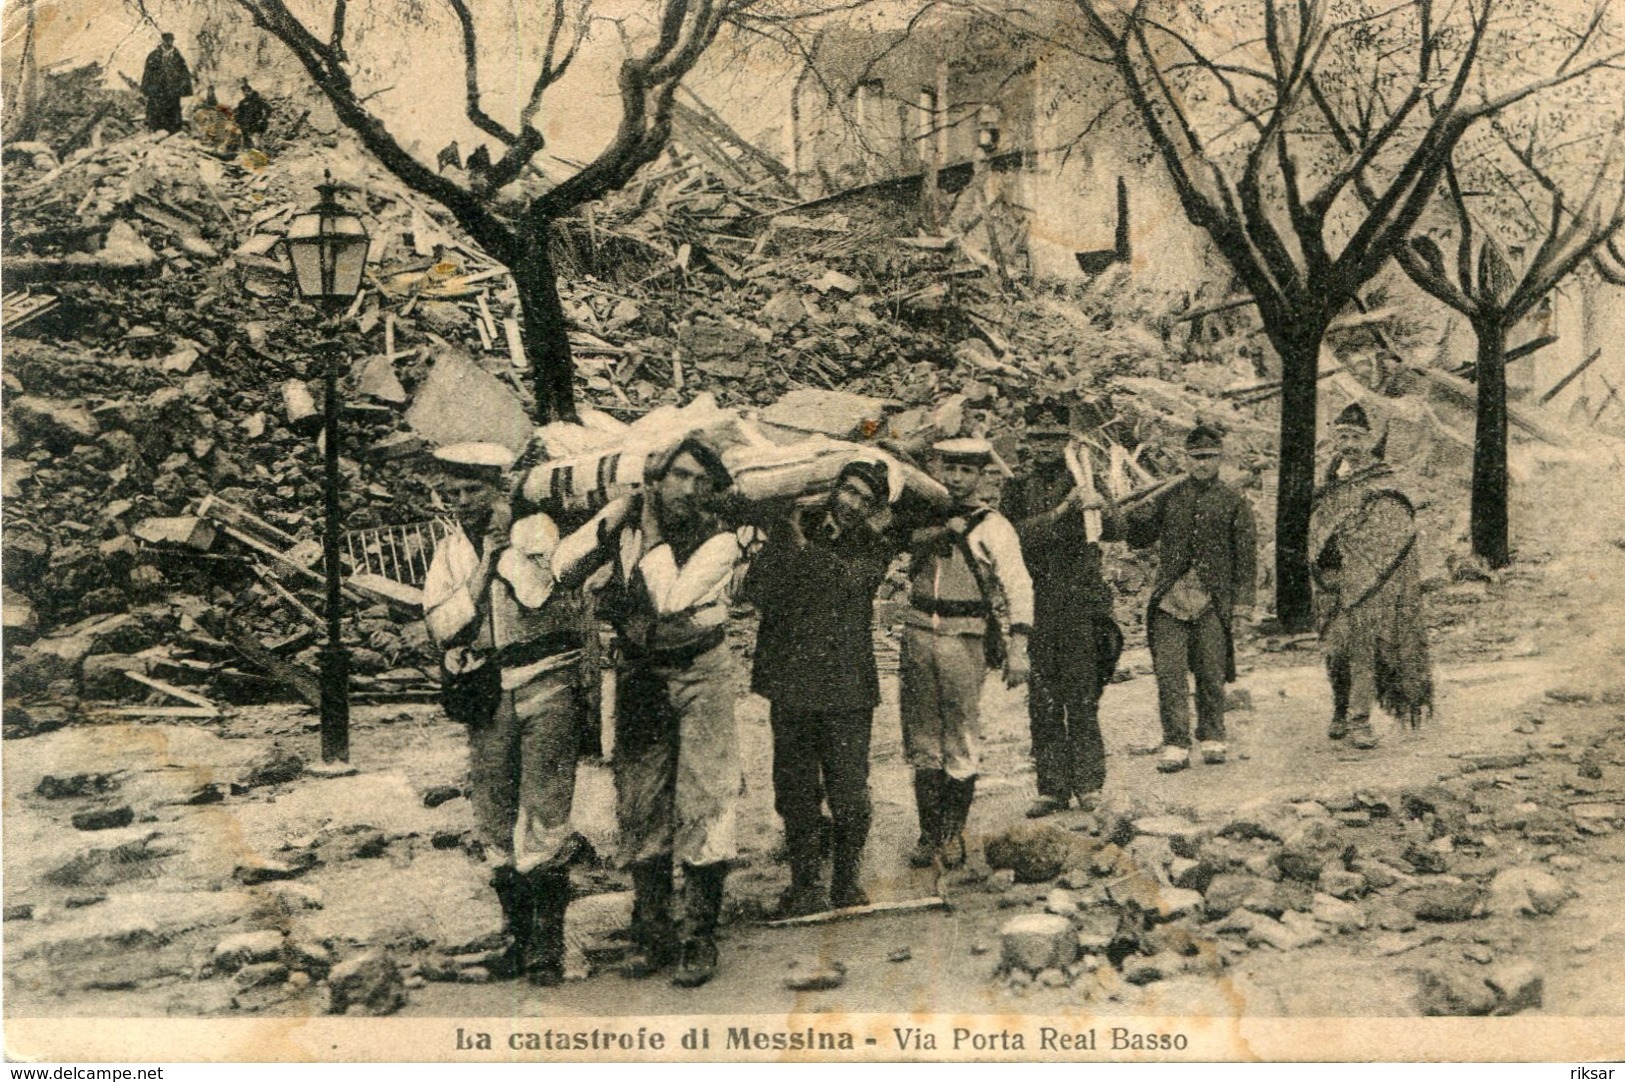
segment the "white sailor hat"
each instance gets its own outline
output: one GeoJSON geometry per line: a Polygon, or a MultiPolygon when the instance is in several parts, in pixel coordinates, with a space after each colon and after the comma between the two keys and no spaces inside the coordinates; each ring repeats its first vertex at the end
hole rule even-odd
{"type": "Polygon", "coordinates": [[[449,473],[486,480],[497,480],[516,463],[516,455],[508,448],[495,442],[464,442],[440,447],[433,452],[433,456],[439,465],[449,473]]]}
{"type": "Polygon", "coordinates": [[[941,440],[932,446],[932,453],[945,461],[984,465],[993,461],[994,449],[990,441],[983,438],[968,437],[941,440]]]}

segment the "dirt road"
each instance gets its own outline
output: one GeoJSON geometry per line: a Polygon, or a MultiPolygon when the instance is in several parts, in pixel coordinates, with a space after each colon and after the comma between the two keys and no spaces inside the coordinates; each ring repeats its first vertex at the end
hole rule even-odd
{"type": "MultiPolygon", "coordinates": [[[[478,951],[498,926],[479,868],[459,848],[472,827],[465,799],[425,808],[423,791],[462,781],[462,733],[427,707],[358,709],[353,778],[299,778],[202,805],[182,803],[202,785],[235,777],[274,741],[310,760],[317,756],[312,717],[294,707],[245,710],[213,730],[171,725],[81,727],[5,744],[7,1013],[137,1015],[311,1010],[304,995],[247,995],[210,964],[216,942],[234,932],[269,926],[339,957],[382,946],[409,965],[425,951],[478,951]],[[139,818],[123,831],[76,832],[67,821],[80,804],[35,793],[42,776],[106,771],[139,818]],[[292,881],[245,886],[244,869],[268,860],[288,864],[292,881]]],[[[1625,945],[1625,924],[1616,903],[1625,873],[1625,837],[1606,819],[1559,845],[1532,839],[1483,811],[1478,848],[1458,871],[1487,876],[1497,867],[1549,860],[1573,896],[1556,916],[1534,920],[1497,917],[1386,934],[1374,927],[1282,952],[1225,943],[1222,975],[1176,972],[1142,987],[1118,981],[1013,989],[996,976],[1000,927],[1012,914],[1041,908],[1050,884],[1013,885],[979,860],[937,883],[902,860],[916,830],[892,678],[876,720],[873,783],[877,815],[867,859],[867,890],[876,901],[943,894],[952,908],[792,929],[766,928],[760,918],[786,880],[769,855],[779,840],[768,783],[766,703],[742,698],[748,865],[732,874],[720,974],[693,992],[601,973],[543,992],[518,983],[412,983],[406,1013],[443,1017],[764,1012],[1066,1010],[1130,1013],[1393,1016],[1414,1013],[1415,967],[1473,956],[1532,958],[1546,973],[1545,1010],[1555,1014],[1625,1014],[1625,990],[1605,962],[1625,945]],[[789,960],[812,954],[845,964],[844,987],[796,994],[781,984],[789,960]]],[[[1617,615],[1625,610],[1625,515],[1616,468],[1557,461],[1540,468],[1541,485],[1521,485],[1517,523],[1542,537],[1498,583],[1451,583],[1430,594],[1440,681],[1438,715],[1415,735],[1387,726],[1378,750],[1357,754],[1324,740],[1329,700],[1313,649],[1245,652],[1240,683],[1252,706],[1231,713],[1232,762],[1163,777],[1143,751],[1157,743],[1154,691],[1143,655],[1124,659],[1132,678],[1109,688],[1101,711],[1110,755],[1107,814],[1119,820],[1169,813],[1212,824],[1266,805],[1334,806],[1353,792],[1431,785],[1442,778],[1516,808],[1620,801],[1625,787],[1625,649],[1617,615]],[[1600,767],[1601,778],[1575,779],[1582,752],[1600,767]]],[[[1022,695],[989,686],[985,773],[970,823],[973,839],[1018,823],[1033,790],[1022,695]]],[[[622,883],[599,874],[570,909],[571,938],[578,946],[625,923],[630,901],[622,883]]],[[[610,782],[603,766],[580,768],[578,825],[603,852],[612,852],[610,782]]],[[[1077,811],[1056,821],[1088,827],[1077,811]]]]}

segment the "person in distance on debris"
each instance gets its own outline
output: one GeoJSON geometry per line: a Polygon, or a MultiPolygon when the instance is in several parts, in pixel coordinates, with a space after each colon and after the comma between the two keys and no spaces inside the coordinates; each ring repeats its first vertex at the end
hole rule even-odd
{"type": "Polygon", "coordinates": [[[242,79],[241,84],[241,96],[235,111],[235,120],[242,135],[243,149],[255,149],[255,140],[264,136],[268,129],[270,114],[269,104],[249,83],[247,79],[242,79]]]}
{"type": "Polygon", "coordinates": [[[576,770],[579,700],[576,687],[581,653],[579,595],[558,585],[550,566],[560,536],[552,518],[540,512],[515,519],[503,482],[515,456],[499,444],[471,443],[443,447],[434,454],[441,471],[436,490],[457,518],[459,529],[438,544],[423,584],[427,629],[444,652],[443,693],[448,713],[468,726],[472,799],[480,839],[494,865],[492,876],[511,944],[499,969],[542,986],[564,980],[564,920],[570,891],[569,866],[584,842],[570,827],[576,770]]]}
{"type": "Polygon", "coordinates": [[[1414,505],[1396,485],[1396,472],[1380,458],[1366,411],[1357,402],[1344,409],[1333,424],[1334,455],[1315,497],[1311,526],[1313,567],[1323,651],[1334,700],[1328,737],[1365,751],[1378,745],[1369,714],[1374,699],[1398,719],[1416,728],[1423,712],[1432,710],[1433,685],[1420,588],[1420,562],[1414,505]]]}
{"type": "Polygon", "coordinates": [[[174,45],[175,35],[169,32],[163,32],[159,46],[149,53],[145,62],[141,86],[146,106],[146,123],[149,131],[163,130],[170,133],[180,130],[183,125],[181,99],[193,93],[191,74],[184,58],[174,45]]]}
{"type": "Polygon", "coordinates": [[[1163,740],[1157,766],[1164,773],[1178,772],[1189,766],[1191,741],[1188,678],[1193,675],[1196,688],[1197,738],[1204,763],[1225,763],[1224,685],[1235,679],[1235,642],[1245,633],[1256,595],[1256,530],[1253,514],[1245,496],[1218,478],[1223,458],[1223,433],[1199,423],[1184,440],[1188,475],[1138,505],[1124,508],[1125,536],[1131,547],[1158,547],[1158,570],[1146,617],[1147,638],[1157,685],[1163,740]]]}
{"type": "Polygon", "coordinates": [[[1080,491],[1065,460],[1075,412],[1065,401],[1031,403],[1024,416],[1028,459],[1026,472],[1005,490],[1003,509],[1015,526],[1033,586],[1034,608],[1028,709],[1039,797],[1027,811],[1028,818],[1040,818],[1066,809],[1075,796],[1081,808],[1092,805],[1105,783],[1106,765],[1098,713],[1099,700],[1120,656],[1123,638],[1112,616],[1112,593],[1102,576],[1101,540],[1117,540],[1117,519],[1102,516],[1100,536],[1091,540],[1085,529],[1084,512],[1106,506],[1100,493],[1080,491]]]}
{"type": "Polygon", "coordinates": [[[617,629],[622,658],[617,673],[614,768],[621,853],[634,878],[633,948],[624,968],[627,977],[645,978],[676,963],[673,984],[691,988],[711,980],[718,963],[716,936],[728,863],[737,856],[737,820],[741,775],[734,711],[733,662],[725,638],[726,621],[747,563],[753,530],[728,528],[715,511],[732,480],[717,448],[700,433],[692,433],[666,452],[649,456],[641,494],[615,500],[561,544],[553,566],[562,583],[580,584],[609,564],[599,610],[617,629]],[[674,866],[682,864],[682,918],[674,939],[672,915],[674,866]]]}
{"type": "Polygon", "coordinates": [[[887,507],[890,484],[885,464],[859,459],[844,466],[825,502],[815,507],[796,507],[769,524],[767,542],[752,562],[743,593],[761,613],[751,688],[770,702],[775,808],[783,821],[792,881],[779,906],[783,917],[868,904],[860,883],[861,858],[870,828],[869,755],[873,714],[881,696],[873,646],[874,597],[899,546],[874,521],[887,507]],[[832,818],[832,882],[827,896],[821,888],[825,799],[832,818]]]}
{"type": "Polygon", "coordinates": [[[901,653],[901,714],[905,750],[912,768],[920,834],[909,862],[919,868],[941,861],[946,867],[958,867],[967,858],[963,833],[974,796],[979,767],[980,693],[987,668],[1002,668],[1007,687],[1025,684],[1029,671],[1027,641],[1033,618],[1032,586],[1015,529],[1003,515],[982,503],[983,469],[992,462],[993,448],[984,438],[943,440],[933,447],[932,469],[955,501],[946,524],[914,530],[910,538],[910,606],[905,616],[901,653]],[[1010,619],[1008,638],[1001,631],[993,605],[995,590],[1003,595],[1010,619]]]}

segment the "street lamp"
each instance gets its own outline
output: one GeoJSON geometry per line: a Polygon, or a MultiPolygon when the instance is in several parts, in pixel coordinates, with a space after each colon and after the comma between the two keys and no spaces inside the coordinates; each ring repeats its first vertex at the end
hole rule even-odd
{"type": "MultiPolygon", "coordinates": [[[[325,502],[324,551],[327,640],[320,650],[320,714],[322,759],[327,763],[349,760],[349,653],[342,641],[342,569],[340,557],[341,513],[340,503],[338,378],[342,355],[341,343],[328,337],[318,347],[325,356],[324,450],[325,466],[324,489],[325,502]]],[[[311,210],[293,218],[283,242],[293,265],[296,290],[302,299],[320,304],[328,318],[328,332],[334,331],[333,320],[359,294],[370,242],[361,220],[338,204],[336,194],[348,186],[333,183],[330,173],[325,173],[318,203],[311,210]]]]}

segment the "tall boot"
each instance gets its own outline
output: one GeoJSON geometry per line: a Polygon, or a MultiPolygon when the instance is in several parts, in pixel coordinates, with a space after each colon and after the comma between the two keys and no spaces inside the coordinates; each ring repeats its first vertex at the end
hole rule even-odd
{"type": "Polygon", "coordinates": [[[855,828],[852,824],[838,824],[835,833],[832,862],[832,877],[829,901],[831,908],[837,909],[868,905],[870,901],[860,885],[861,861],[867,838],[868,824],[864,823],[855,828]]]}
{"type": "Polygon", "coordinates": [[[942,826],[942,856],[944,867],[957,868],[963,866],[967,858],[967,848],[963,833],[974,798],[976,783],[976,775],[963,779],[954,779],[944,775],[944,820],[942,826]]]}
{"type": "Polygon", "coordinates": [[[826,902],[821,886],[822,845],[820,840],[821,826],[816,822],[810,826],[804,822],[787,821],[785,825],[786,846],[791,878],[790,886],[781,897],[777,912],[780,919],[816,913],[825,908],[826,902]]]}
{"type": "Polygon", "coordinates": [[[622,968],[623,976],[634,979],[647,978],[670,964],[673,952],[671,911],[672,889],[672,861],[670,854],[635,863],[631,867],[634,889],[634,898],[631,929],[632,949],[622,968]]]}
{"type": "Polygon", "coordinates": [[[493,869],[491,881],[501,908],[504,928],[509,944],[500,957],[491,966],[492,975],[501,980],[519,976],[524,971],[524,963],[534,925],[534,900],[523,877],[509,864],[493,869]]]}
{"type": "Polygon", "coordinates": [[[1333,714],[1328,729],[1328,738],[1334,741],[1344,740],[1350,729],[1348,715],[1350,696],[1350,681],[1347,666],[1339,661],[1328,661],[1327,666],[1333,701],[1333,714]]]}
{"type": "Polygon", "coordinates": [[[915,798],[920,831],[915,848],[909,855],[909,863],[916,868],[929,867],[935,862],[943,838],[944,787],[949,778],[942,770],[916,769],[913,778],[915,798]]]}
{"type": "Polygon", "coordinates": [[[721,909],[727,864],[720,862],[702,865],[684,865],[684,910],[679,961],[672,979],[674,985],[687,988],[697,987],[709,981],[715,975],[718,959],[715,937],[721,909]]]}
{"type": "Polygon", "coordinates": [[[565,935],[565,917],[570,895],[570,881],[568,871],[560,869],[537,869],[526,876],[529,896],[533,901],[533,925],[523,958],[525,975],[532,985],[553,986],[563,982],[566,944],[565,935]]]}

